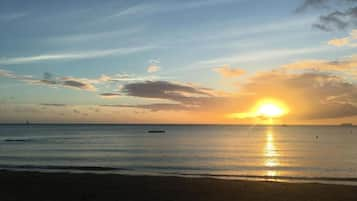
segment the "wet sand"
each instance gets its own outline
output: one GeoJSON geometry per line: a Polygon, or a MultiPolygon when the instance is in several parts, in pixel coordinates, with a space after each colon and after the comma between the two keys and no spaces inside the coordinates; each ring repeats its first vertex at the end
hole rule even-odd
{"type": "Polygon", "coordinates": [[[206,201],[214,200],[219,201],[231,200],[254,201],[270,201],[274,200],[281,201],[357,201],[357,186],[334,185],[320,184],[301,184],[270,182],[246,181],[212,179],[208,178],[187,178],[163,176],[130,176],[105,174],[101,175],[95,174],[47,173],[25,172],[0,171],[0,200],[3,201],[72,201],[119,201],[144,200],[159,201],[163,200],[170,201],[178,200],[179,201],[199,200],[206,201]]]}

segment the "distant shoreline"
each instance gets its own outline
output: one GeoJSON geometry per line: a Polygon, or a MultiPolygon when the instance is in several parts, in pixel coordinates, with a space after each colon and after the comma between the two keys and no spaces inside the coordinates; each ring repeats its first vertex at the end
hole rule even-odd
{"type": "Polygon", "coordinates": [[[226,201],[232,200],[249,201],[277,200],[301,201],[307,200],[324,201],[332,201],[336,200],[353,201],[357,200],[357,186],[352,186],[324,184],[301,183],[297,184],[293,183],[285,183],[235,180],[228,180],[205,178],[188,178],[168,176],[135,176],[104,174],[89,174],[53,173],[25,172],[0,171],[0,183],[1,193],[0,198],[2,201],[19,200],[35,200],[39,201],[52,200],[60,201],[64,200],[69,201],[88,200],[92,201],[131,200],[174,200],[178,201],[201,200],[209,201],[213,200],[226,201]]]}

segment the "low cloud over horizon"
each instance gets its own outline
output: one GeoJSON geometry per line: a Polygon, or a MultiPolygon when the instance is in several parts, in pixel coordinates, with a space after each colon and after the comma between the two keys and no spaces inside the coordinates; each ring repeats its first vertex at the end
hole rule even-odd
{"type": "MultiPolygon", "coordinates": [[[[287,121],[300,121],[345,118],[357,116],[357,101],[356,66],[355,55],[349,59],[334,61],[303,61],[287,64],[270,71],[260,71],[247,77],[245,81],[237,83],[232,81],[233,91],[223,91],[192,83],[186,83],[160,80],[152,81],[132,80],[119,84],[115,92],[104,92],[98,94],[103,98],[110,98],[110,103],[103,102],[96,107],[125,109],[139,111],[146,111],[155,113],[167,111],[176,112],[183,112],[192,116],[205,113],[208,121],[223,120],[231,113],[247,113],[260,100],[267,98],[272,98],[282,101],[288,106],[290,111],[288,116],[283,118],[287,121]],[[136,104],[129,104],[121,99],[136,98],[136,104]]],[[[103,76],[93,80],[84,78],[78,79],[67,77],[55,77],[49,73],[44,73],[43,79],[37,80],[29,76],[17,76],[7,71],[0,71],[0,76],[21,80],[33,84],[57,85],[89,91],[99,90],[93,84],[110,80],[111,78],[103,76]]],[[[58,103],[43,103],[39,106],[56,107],[65,107],[69,105],[58,103]]],[[[244,122],[254,120],[247,118],[244,122]]]]}

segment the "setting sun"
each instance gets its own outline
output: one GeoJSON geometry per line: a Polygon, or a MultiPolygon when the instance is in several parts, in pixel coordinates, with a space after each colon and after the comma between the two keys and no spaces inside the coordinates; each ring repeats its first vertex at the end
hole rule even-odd
{"type": "Polygon", "coordinates": [[[267,99],[263,99],[257,102],[253,108],[249,112],[233,113],[228,115],[229,118],[243,119],[248,118],[255,118],[272,119],[281,117],[287,114],[289,110],[287,106],[281,101],[274,99],[269,99],[271,98],[267,99]]]}
{"type": "Polygon", "coordinates": [[[280,101],[273,99],[263,99],[256,104],[254,111],[256,117],[261,117],[273,119],[274,118],[278,118],[283,116],[287,114],[288,112],[288,110],[285,104],[280,101]]]}
{"type": "Polygon", "coordinates": [[[272,118],[279,117],[283,115],[284,113],[284,109],[273,103],[265,103],[267,104],[262,104],[258,109],[257,114],[258,112],[258,116],[260,116],[272,118]]]}

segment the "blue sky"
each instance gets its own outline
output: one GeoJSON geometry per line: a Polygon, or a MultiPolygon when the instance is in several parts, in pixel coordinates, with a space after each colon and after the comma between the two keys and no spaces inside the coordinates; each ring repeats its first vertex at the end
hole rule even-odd
{"type": "MultiPolygon", "coordinates": [[[[182,102],[171,98],[133,96],[127,91],[123,91],[128,84],[160,81],[199,88],[208,88],[216,94],[240,94],[246,83],[260,72],[268,72],[292,63],[309,60],[330,61],[345,60],[352,56],[356,50],[352,33],[357,19],[344,17],[343,20],[351,20],[350,24],[342,29],[326,31],[315,27],[316,23],[323,23],[320,18],[338,9],[346,12],[355,6],[354,2],[329,1],[325,4],[317,5],[317,1],[289,0],[219,0],[197,1],[38,1],[0,1],[0,70],[0,98],[5,109],[6,105],[26,107],[23,111],[3,110],[1,121],[21,121],[25,118],[32,118],[31,108],[44,108],[43,104],[59,104],[64,105],[63,114],[60,120],[56,117],[47,115],[32,117],[39,121],[101,121],[100,118],[85,116],[85,119],[68,117],[67,113],[73,111],[75,107],[103,107],[103,105],[121,105],[117,109],[130,105],[121,115],[124,120],[130,112],[134,116],[138,110],[155,115],[161,112],[136,107],[146,104],[182,102]],[[216,69],[225,67],[229,69],[241,69],[243,73],[239,76],[224,77],[216,69]],[[338,46],[329,44],[329,40],[345,38],[351,37],[349,44],[338,46]],[[121,80],[104,81],[105,76],[121,80]],[[52,83],[42,81],[50,78],[52,83]],[[150,65],[154,70],[148,72],[150,65]],[[105,93],[109,96],[100,96],[105,93]]],[[[350,76],[343,76],[348,82],[355,82],[350,76]]],[[[144,117],[136,121],[147,122],[144,117]]],[[[212,118],[212,122],[221,120],[212,118]]],[[[156,120],[160,121],[161,113],[156,120]]],[[[334,71],[333,74],[342,74],[334,71]]],[[[103,117],[104,122],[109,120],[103,117]]]]}

